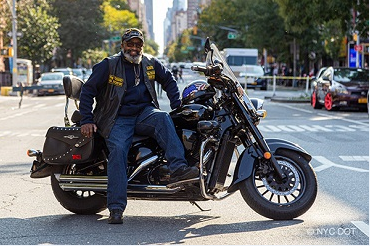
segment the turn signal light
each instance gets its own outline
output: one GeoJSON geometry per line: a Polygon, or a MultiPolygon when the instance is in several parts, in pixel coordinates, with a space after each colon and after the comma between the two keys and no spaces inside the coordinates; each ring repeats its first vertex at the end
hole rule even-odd
{"type": "Polygon", "coordinates": [[[33,149],[29,149],[27,152],[27,154],[29,157],[33,157],[37,156],[39,152],[38,151],[33,149]]]}
{"type": "Polygon", "coordinates": [[[266,118],[267,114],[267,111],[265,110],[257,110],[257,115],[261,118],[263,119],[266,118]]]}
{"type": "Polygon", "coordinates": [[[265,152],[263,156],[264,156],[265,159],[270,159],[271,157],[271,153],[269,152],[265,152]]]}

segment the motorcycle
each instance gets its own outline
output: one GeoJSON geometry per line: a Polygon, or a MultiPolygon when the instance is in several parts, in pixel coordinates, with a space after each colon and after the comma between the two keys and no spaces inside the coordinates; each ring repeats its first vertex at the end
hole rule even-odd
{"type": "MultiPolygon", "coordinates": [[[[205,44],[206,66],[193,66],[192,70],[204,74],[207,80],[197,80],[187,85],[184,90],[180,107],[170,112],[178,135],[182,142],[189,165],[199,166],[199,177],[174,183],[169,183],[169,173],[164,153],[153,138],[142,136],[135,136],[128,157],[128,199],[162,200],[169,201],[188,201],[202,209],[196,202],[201,201],[224,199],[239,190],[246,203],[256,212],[265,217],[277,220],[289,220],[304,214],[314,203],[317,193],[317,179],[310,162],[312,157],[300,146],[286,140],[274,138],[264,138],[258,128],[261,120],[267,115],[263,107],[263,99],[250,99],[241,86],[215,44],[207,38],[205,44]]],[[[92,138],[88,139],[81,135],[79,122],[81,118],[78,109],[79,96],[83,81],[73,76],[65,76],[63,81],[66,94],[65,127],[49,127],[42,151],[29,149],[27,154],[31,157],[36,157],[31,168],[31,178],[42,178],[50,176],[53,193],[63,207],[76,214],[94,214],[106,209],[107,175],[107,161],[108,151],[103,138],[97,134],[92,138]],[[76,108],[71,118],[68,117],[68,100],[74,100],[76,108]]]]}

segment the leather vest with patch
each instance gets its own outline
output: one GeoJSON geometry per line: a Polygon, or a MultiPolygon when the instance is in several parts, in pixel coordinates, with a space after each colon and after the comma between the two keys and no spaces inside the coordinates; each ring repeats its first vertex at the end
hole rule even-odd
{"type": "MultiPolygon", "coordinates": [[[[94,121],[99,129],[99,133],[105,138],[108,138],[111,130],[113,126],[119,110],[122,105],[122,101],[126,91],[127,87],[124,62],[122,52],[120,52],[112,56],[106,58],[109,63],[109,77],[105,87],[102,90],[96,98],[96,106],[94,110],[94,121]]],[[[160,108],[155,90],[155,61],[153,57],[144,53],[141,64],[144,74],[144,82],[152,98],[155,107],[160,108]]]]}

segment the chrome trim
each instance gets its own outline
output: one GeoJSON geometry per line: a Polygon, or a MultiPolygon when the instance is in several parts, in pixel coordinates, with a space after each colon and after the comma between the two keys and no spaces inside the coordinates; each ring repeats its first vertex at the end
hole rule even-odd
{"type": "Polygon", "coordinates": [[[202,142],[200,149],[200,189],[201,193],[204,198],[212,200],[216,198],[217,197],[207,194],[205,184],[205,177],[203,173],[204,167],[205,161],[204,163],[204,158],[203,154],[205,147],[205,145],[209,142],[214,141],[218,141],[213,137],[211,135],[211,137],[202,142]]]}
{"type": "Polygon", "coordinates": [[[154,156],[153,156],[142,162],[134,171],[129,178],[128,181],[130,181],[141,171],[147,166],[158,160],[158,156],[156,155],[154,156]]]}
{"type": "Polygon", "coordinates": [[[108,177],[106,176],[92,176],[74,175],[65,175],[61,174],[59,178],[59,182],[69,182],[74,183],[72,182],[87,183],[99,183],[99,184],[108,182],[108,177]]]}
{"type": "Polygon", "coordinates": [[[200,179],[200,187],[201,195],[205,198],[211,200],[221,200],[234,193],[227,193],[220,195],[222,196],[211,195],[206,192],[205,181],[205,177],[203,173],[204,165],[207,162],[203,160],[206,158],[205,157],[209,158],[210,157],[205,155],[209,155],[209,152],[208,152],[203,156],[204,149],[206,144],[211,141],[217,142],[218,140],[211,136],[211,137],[207,139],[208,140],[202,142],[200,149],[200,168],[201,172],[200,179]]]}
{"type": "MultiPolygon", "coordinates": [[[[127,188],[127,193],[138,193],[159,194],[173,194],[181,190],[182,189],[181,187],[169,188],[165,187],[167,186],[153,185],[131,185],[129,184],[127,188]]],[[[100,183],[102,184],[94,183],[86,183],[82,182],[80,183],[61,183],[59,184],[61,189],[65,191],[93,191],[106,192],[107,190],[107,183],[100,183]]]]}

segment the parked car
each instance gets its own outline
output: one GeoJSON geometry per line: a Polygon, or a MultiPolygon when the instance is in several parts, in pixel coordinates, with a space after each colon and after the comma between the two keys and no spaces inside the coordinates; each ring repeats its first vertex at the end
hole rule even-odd
{"type": "Polygon", "coordinates": [[[85,81],[85,71],[81,68],[72,68],[73,75],[77,76],[79,78],[83,81],[85,81]]]}
{"type": "Polygon", "coordinates": [[[329,111],[335,110],[344,107],[349,107],[367,110],[367,105],[368,101],[367,96],[369,88],[369,70],[361,68],[335,67],[329,67],[322,71],[321,75],[313,82],[313,91],[311,95],[311,104],[314,109],[319,109],[323,107],[329,111]]]}
{"type": "Polygon", "coordinates": [[[38,95],[45,95],[60,94],[64,94],[63,80],[64,74],[61,72],[45,72],[47,73],[42,73],[38,83],[43,88],[38,90],[38,95]]]}
{"type": "Polygon", "coordinates": [[[65,75],[73,75],[73,72],[71,68],[67,67],[65,68],[54,68],[50,71],[53,72],[61,72],[65,75]]]}
{"type": "Polygon", "coordinates": [[[255,88],[253,89],[259,88],[262,90],[267,90],[267,79],[263,78],[260,78],[264,76],[264,71],[262,66],[254,65],[243,65],[243,71],[239,73],[239,77],[238,79],[240,83],[246,85],[247,88],[255,88]]]}

